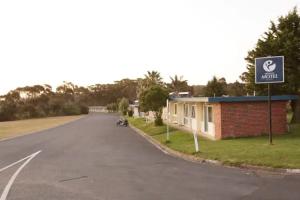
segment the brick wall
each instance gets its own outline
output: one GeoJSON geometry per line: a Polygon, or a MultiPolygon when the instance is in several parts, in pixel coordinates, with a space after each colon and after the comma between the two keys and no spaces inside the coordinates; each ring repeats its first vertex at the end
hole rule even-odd
{"type": "MultiPolygon", "coordinates": [[[[221,135],[220,137],[216,125],[216,139],[232,137],[255,136],[268,133],[268,106],[267,102],[232,102],[230,103],[221,103],[221,121],[219,122],[217,116],[215,123],[220,123],[221,125],[221,135]]],[[[272,129],[274,134],[279,134],[287,132],[286,106],[286,101],[272,101],[272,129]]],[[[218,113],[216,110],[216,114],[218,113]]]]}
{"type": "Polygon", "coordinates": [[[215,127],[215,139],[217,139],[217,140],[222,138],[221,131],[221,104],[219,103],[215,103],[217,104],[212,104],[213,106],[213,120],[215,127]]]}

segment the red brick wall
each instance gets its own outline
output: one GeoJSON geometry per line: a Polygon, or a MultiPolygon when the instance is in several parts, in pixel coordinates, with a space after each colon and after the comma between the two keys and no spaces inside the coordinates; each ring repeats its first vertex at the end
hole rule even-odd
{"type": "Polygon", "coordinates": [[[221,136],[221,104],[219,103],[215,103],[217,104],[212,104],[213,106],[213,120],[215,127],[215,139],[219,139],[223,138],[221,136]]]}
{"type": "MultiPolygon", "coordinates": [[[[268,133],[268,106],[267,102],[233,102],[229,103],[221,103],[221,137],[215,139],[232,137],[255,136],[268,133]]],[[[286,108],[286,101],[272,101],[272,129],[274,134],[286,133],[287,129],[286,108]]],[[[216,136],[218,136],[217,131],[216,132],[216,136]]]]}

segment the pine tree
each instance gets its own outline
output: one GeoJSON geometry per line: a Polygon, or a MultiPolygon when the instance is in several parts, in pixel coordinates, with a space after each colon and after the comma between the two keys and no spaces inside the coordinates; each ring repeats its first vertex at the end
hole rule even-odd
{"type": "MultiPolygon", "coordinates": [[[[285,62],[285,82],[281,84],[272,84],[272,95],[285,94],[291,94],[300,95],[300,17],[297,11],[296,6],[288,15],[280,17],[277,24],[271,21],[271,25],[268,30],[261,39],[259,39],[254,49],[248,52],[248,56],[244,59],[247,61],[247,71],[243,73],[240,77],[246,84],[247,91],[251,94],[254,90],[259,95],[267,95],[267,86],[263,84],[255,84],[255,71],[254,67],[255,62],[255,58],[261,57],[272,56],[276,56],[280,55],[284,56],[285,62]]],[[[292,122],[300,122],[300,103],[292,102],[292,108],[294,112],[293,118],[292,122]]]]}

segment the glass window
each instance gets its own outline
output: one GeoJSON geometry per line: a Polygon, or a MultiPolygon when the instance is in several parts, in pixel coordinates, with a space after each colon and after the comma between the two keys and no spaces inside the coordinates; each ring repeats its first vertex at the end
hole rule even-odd
{"type": "Polygon", "coordinates": [[[209,106],[207,109],[208,109],[208,122],[213,122],[213,118],[212,107],[209,106]]]}
{"type": "Polygon", "coordinates": [[[177,104],[174,104],[174,114],[177,115],[177,104]]]}
{"type": "Polygon", "coordinates": [[[192,106],[191,109],[191,117],[194,118],[195,118],[195,106],[192,106]]]}
{"type": "Polygon", "coordinates": [[[188,104],[184,104],[184,116],[187,117],[188,117],[188,104]]]}

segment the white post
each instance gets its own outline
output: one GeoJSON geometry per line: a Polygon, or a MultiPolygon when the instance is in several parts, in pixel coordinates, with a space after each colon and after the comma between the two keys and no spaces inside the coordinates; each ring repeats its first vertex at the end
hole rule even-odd
{"type": "Polygon", "coordinates": [[[169,133],[169,102],[168,98],[166,102],[167,106],[167,140],[168,142],[170,138],[169,133]]]}
{"type": "Polygon", "coordinates": [[[190,115],[190,126],[193,133],[194,139],[195,148],[195,152],[199,152],[199,146],[197,136],[197,130],[194,130],[192,122],[192,119],[190,115]]]}
{"type": "Polygon", "coordinates": [[[197,136],[197,132],[195,131],[193,131],[194,138],[195,148],[196,152],[199,152],[199,146],[197,136]]]}

